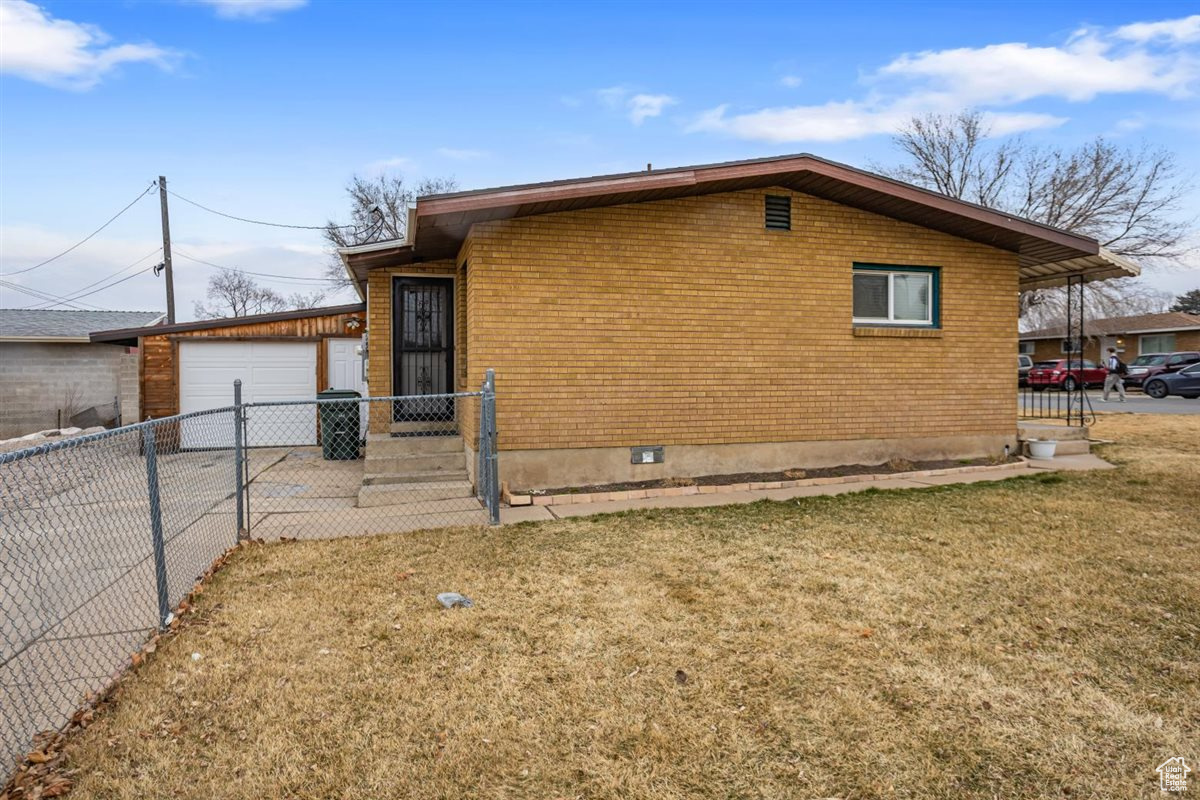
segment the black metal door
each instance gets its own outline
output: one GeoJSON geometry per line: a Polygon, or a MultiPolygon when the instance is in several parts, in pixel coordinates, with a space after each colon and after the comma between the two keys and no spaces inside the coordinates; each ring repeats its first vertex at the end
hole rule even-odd
{"type": "MultiPolygon", "coordinates": [[[[448,394],[453,392],[454,323],[451,279],[397,277],[393,284],[393,393],[405,397],[448,394]]],[[[427,400],[396,401],[393,406],[394,421],[438,421],[453,420],[454,404],[453,398],[431,398],[427,400]]]]}

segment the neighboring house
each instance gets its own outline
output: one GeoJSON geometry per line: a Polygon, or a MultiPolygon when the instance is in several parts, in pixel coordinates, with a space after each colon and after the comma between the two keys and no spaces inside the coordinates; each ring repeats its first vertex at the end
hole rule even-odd
{"type": "MultiPolygon", "coordinates": [[[[1083,358],[1100,362],[1109,347],[1114,347],[1123,360],[1130,362],[1139,355],[1150,353],[1164,353],[1182,350],[1200,350],[1200,316],[1179,312],[1168,312],[1091,320],[1084,320],[1083,358]]],[[[1065,327],[1061,326],[1020,334],[1019,353],[1032,355],[1035,362],[1061,358],[1071,351],[1079,352],[1078,344],[1070,342],[1065,334],[1065,327]]]]}
{"type": "MultiPolygon", "coordinates": [[[[478,388],[488,367],[496,370],[501,477],[513,487],[532,488],[862,462],[994,455],[1015,444],[1017,396],[1008,366],[1018,338],[1016,297],[1019,289],[1062,284],[1069,274],[1098,279],[1136,274],[1136,266],[1104,254],[1096,241],[807,155],[587,178],[423,197],[411,208],[407,239],[346,248],[340,254],[368,307],[370,392],[374,395],[435,393],[478,388]],[[631,448],[662,446],[662,463],[636,463],[631,448]]],[[[395,423],[382,405],[372,409],[371,430],[386,433],[395,423]]],[[[456,422],[472,450],[477,420],[467,411],[456,422]]]]}
{"type": "Polygon", "coordinates": [[[91,341],[138,347],[141,354],[141,419],[156,418],[233,404],[233,380],[243,380],[243,401],[312,400],[318,391],[330,388],[359,390],[362,386],[361,375],[362,357],[357,353],[365,325],[364,304],[354,304],[157,326],[151,330],[132,328],[100,331],[92,334],[91,341]]]}
{"type": "Polygon", "coordinates": [[[144,328],[165,318],[162,312],[0,309],[0,438],[10,438],[42,430],[70,426],[74,417],[78,423],[111,424],[120,416],[127,421],[137,421],[137,356],[122,348],[91,344],[90,332],[109,327],[144,328]],[[83,413],[95,408],[95,414],[83,413]]]}

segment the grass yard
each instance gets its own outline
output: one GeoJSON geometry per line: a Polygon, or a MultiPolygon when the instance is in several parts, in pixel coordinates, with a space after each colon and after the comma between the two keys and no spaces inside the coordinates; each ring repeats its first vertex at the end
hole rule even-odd
{"type": "Polygon", "coordinates": [[[78,797],[533,798],[874,798],[1159,797],[1155,767],[1172,755],[1200,762],[1200,417],[1103,417],[1094,434],[1118,442],[1100,451],[1122,469],[904,492],[861,494],[722,508],[646,512],[487,530],[460,530],[254,547],[240,552],[201,597],[188,624],[133,673],[87,729],[71,737],[64,753],[78,797]],[[477,601],[474,610],[442,611],[433,598],[441,591],[461,591],[477,601]]]}

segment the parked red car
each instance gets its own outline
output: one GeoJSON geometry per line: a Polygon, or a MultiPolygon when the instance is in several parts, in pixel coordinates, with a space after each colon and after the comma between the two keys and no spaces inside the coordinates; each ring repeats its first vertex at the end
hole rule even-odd
{"type": "Polygon", "coordinates": [[[1036,362],[1028,375],[1028,384],[1035,391],[1041,391],[1050,388],[1072,391],[1077,390],[1081,383],[1086,387],[1102,387],[1108,370],[1092,361],[1083,359],[1081,368],[1079,359],[1070,359],[1070,370],[1068,371],[1068,359],[1057,359],[1059,360],[1036,362]]]}

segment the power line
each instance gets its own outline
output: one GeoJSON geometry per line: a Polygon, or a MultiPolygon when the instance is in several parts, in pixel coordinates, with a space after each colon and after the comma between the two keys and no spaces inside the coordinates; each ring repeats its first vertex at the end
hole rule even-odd
{"type": "MultiPolygon", "coordinates": [[[[68,295],[63,298],[64,302],[91,295],[115,286],[154,268],[154,265],[124,279],[113,282],[91,292],[85,291],[118,276],[137,266],[146,260],[161,251],[162,247],[156,247],[154,250],[125,267],[90,284],[75,290],[75,294],[68,295]]],[[[40,307],[49,307],[58,303],[47,303],[40,307]]]]}
{"type": "Polygon", "coordinates": [[[185,197],[168,188],[167,192],[174,197],[208,212],[220,216],[242,222],[273,227],[304,230],[326,230],[330,227],[338,229],[356,228],[356,225],[332,225],[316,226],[285,224],[252,219],[239,216],[217,210],[185,197]]]}
{"type": "Polygon", "coordinates": [[[308,278],[253,271],[218,264],[192,256],[176,248],[175,254],[187,260],[201,264],[212,268],[231,271],[254,276],[279,279],[286,281],[310,285],[326,285],[330,282],[321,278],[308,278]]]}
{"type": "Polygon", "coordinates": [[[0,279],[0,286],[15,291],[28,295],[42,301],[58,301],[53,304],[60,304],[67,305],[77,310],[85,310],[80,306],[87,306],[92,309],[97,310],[102,310],[97,307],[90,304],[84,303],[76,304],[50,294],[16,284],[6,280],[0,279]]]}
{"type": "Polygon", "coordinates": [[[154,189],[157,184],[152,184],[136,197],[128,204],[102,225],[83,239],[60,253],[30,267],[4,274],[8,276],[26,273],[35,270],[52,262],[71,252],[92,238],[121,216],[140,200],[154,189]]]}

